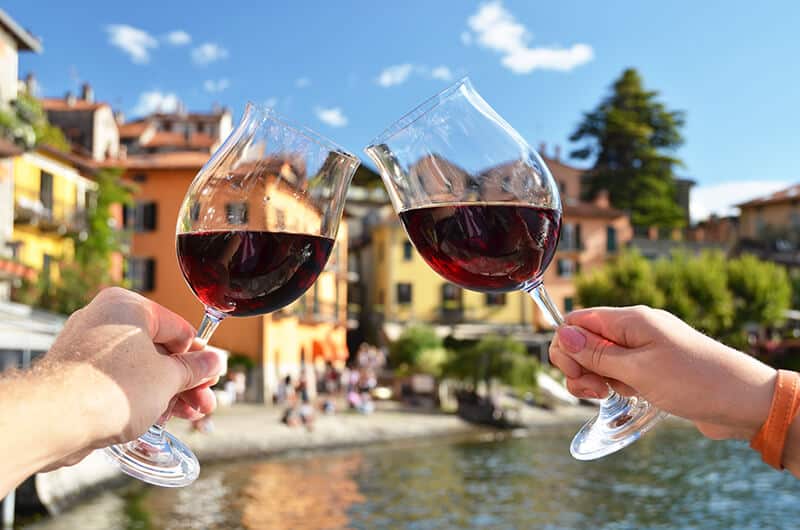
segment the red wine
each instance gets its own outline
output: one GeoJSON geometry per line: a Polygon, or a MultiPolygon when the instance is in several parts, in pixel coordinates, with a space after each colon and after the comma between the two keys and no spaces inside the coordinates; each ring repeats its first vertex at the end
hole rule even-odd
{"type": "Polygon", "coordinates": [[[521,289],[540,277],[552,259],[558,242],[561,220],[559,211],[509,203],[464,203],[460,204],[436,205],[410,209],[400,213],[400,217],[412,242],[431,268],[446,279],[462,287],[479,291],[509,291],[521,289]]]}
{"type": "Polygon", "coordinates": [[[282,308],[298,298],[311,286],[325,266],[334,243],[332,239],[319,236],[281,232],[234,230],[230,231],[211,231],[179,234],[177,240],[177,255],[184,277],[198,298],[207,306],[232,316],[247,316],[268,313],[282,308]]]}

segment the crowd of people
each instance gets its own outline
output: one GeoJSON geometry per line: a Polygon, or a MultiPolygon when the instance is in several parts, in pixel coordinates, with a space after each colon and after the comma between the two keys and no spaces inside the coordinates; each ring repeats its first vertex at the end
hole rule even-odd
{"type": "Polygon", "coordinates": [[[337,411],[337,402],[352,410],[367,414],[374,411],[374,403],[371,392],[376,388],[380,371],[386,363],[386,352],[376,347],[365,343],[359,347],[352,366],[348,366],[338,369],[330,362],[326,362],[322,370],[314,374],[316,384],[309,382],[309,371],[305,365],[301,365],[297,381],[290,375],[284,375],[273,398],[274,403],[285,407],[280,421],[291,427],[304,426],[312,431],[316,411],[330,416],[337,411]],[[316,391],[316,397],[312,396],[311,385],[316,391]]]}

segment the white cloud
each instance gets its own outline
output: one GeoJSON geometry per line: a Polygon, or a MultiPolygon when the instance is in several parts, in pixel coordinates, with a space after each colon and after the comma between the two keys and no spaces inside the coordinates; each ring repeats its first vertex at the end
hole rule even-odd
{"type": "Polygon", "coordinates": [[[158,43],[155,38],[145,31],[128,25],[120,24],[115,24],[105,27],[106,31],[109,35],[109,43],[122,50],[129,55],[132,61],[137,64],[144,64],[150,61],[149,51],[158,47],[158,43]]]}
{"type": "Polygon", "coordinates": [[[297,79],[296,78],[295,85],[297,88],[305,88],[311,85],[311,81],[309,78],[305,77],[301,77],[297,79]]]}
{"type": "Polygon", "coordinates": [[[213,93],[217,93],[221,92],[225,90],[230,86],[230,81],[226,78],[221,78],[217,80],[206,80],[203,85],[204,89],[208,92],[213,93]]]}
{"type": "Polygon", "coordinates": [[[445,66],[439,66],[432,69],[430,73],[431,77],[434,79],[445,81],[450,81],[453,77],[453,75],[449,68],[445,66]]]}
{"type": "Polygon", "coordinates": [[[176,46],[180,46],[188,44],[191,42],[191,36],[186,32],[182,30],[174,30],[167,34],[165,38],[167,42],[171,44],[176,46]]]}
{"type": "Polygon", "coordinates": [[[205,65],[228,57],[228,51],[224,48],[217,44],[208,42],[209,43],[204,43],[192,50],[191,54],[193,62],[199,65],[205,65]]]}
{"type": "Polygon", "coordinates": [[[468,18],[468,25],[472,32],[468,39],[462,34],[462,41],[466,44],[471,43],[473,38],[483,47],[496,51],[502,55],[502,64],[516,74],[526,74],[538,69],[568,71],[592,60],[594,55],[593,49],[588,44],[575,44],[567,48],[555,46],[547,47],[528,47],[531,35],[525,26],[517,21],[511,13],[504,8],[500,0],[496,0],[482,4],[476,13],[468,18]]]}
{"type": "Polygon", "coordinates": [[[276,97],[270,97],[264,101],[264,105],[269,108],[274,108],[277,106],[278,102],[278,98],[276,97]]]}
{"type": "Polygon", "coordinates": [[[378,84],[383,87],[389,87],[401,84],[407,81],[415,66],[409,63],[404,64],[396,65],[385,68],[379,75],[377,79],[378,84]]]}
{"type": "Polygon", "coordinates": [[[737,214],[737,210],[734,205],[781,190],[791,185],[791,181],[766,180],[756,180],[752,181],[743,181],[729,182],[696,187],[691,191],[690,206],[691,219],[695,222],[706,219],[713,213],[721,216],[737,214]]]}
{"type": "Polygon", "coordinates": [[[133,116],[140,116],[150,114],[156,112],[161,112],[168,113],[177,111],[181,104],[180,100],[176,94],[171,92],[162,92],[155,90],[153,91],[147,91],[140,94],[137,104],[132,111],[133,116]]]}
{"type": "Polygon", "coordinates": [[[333,127],[342,127],[346,126],[348,122],[348,118],[345,116],[340,107],[325,108],[317,107],[315,113],[319,120],[333,127]]]}

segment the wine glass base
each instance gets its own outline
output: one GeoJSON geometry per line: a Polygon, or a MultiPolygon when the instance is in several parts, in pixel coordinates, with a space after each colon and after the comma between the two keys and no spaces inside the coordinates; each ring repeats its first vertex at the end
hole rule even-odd
{"type": "Polygon", "coordinates": [[[186,445],[168,432],[164,432],[162,440],[154,440],[146,436],[130,442],[107,447],[105,452],[109,459],[125,473],[147,483],[163,487],[181,487],[189,485],[196,480],[199,475],[200,466],[196,457],[186,445]]]}
{"type": "Polygon", "coordinates": [[[575,459],[585,461],[598,459],[624,448],[636,441],[668,414],[651,405],[645,400],[635,397],[621,399],[614,407],[602,406],[599,414],[587,422],[578,432],[573,439],[570,448],[570,453],[575,459]]]}

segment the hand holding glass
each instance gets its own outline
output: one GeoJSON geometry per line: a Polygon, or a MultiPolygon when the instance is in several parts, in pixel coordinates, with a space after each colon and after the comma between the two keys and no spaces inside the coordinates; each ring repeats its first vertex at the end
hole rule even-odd
{"type": "MultiPolygon", "coordinates": [[[[198,341],[205,345],[224,317],[259,315],[279,310],[298,298],[312,285],[324,268],[334,244],[349,183],[359,163],[357,159],[310,130],[292,125],[270,111],[248,104],[241,122],[193,180],[180,208],[176,230],[178,260],[185,279],[195,295],[205,305],[205,314],[198,331],[198,341]]],[[[199,475],[199,464],[193,453],[179,440],[164,430],[164,424],[169,417],[168,411],[155,426],[135,441],[106,449],[117,464],[128,474],[155,485],[175,487],[189,485],[199,475]]]]}
{"type": "MultiPolygon", "coordinates": [[[[393,205],[416,249],[431,268],[448,281],[465,288],[485,292],[505,292],[519,290],[529,293],[554,325],[562,325],[563,317],[544,289],[543,274],[556,252],[562,218],[562,207],[557,185],[543,161],[525,141],[474,89],[468,79],[463,79],[408,113],[373,141],[365,150],[378,166],[393,205]]],[[[575,458],[585,460],[599,458],[630,444],[662,418],[662,413],[640,398],[623,398],[609,388],[610,394],[601,404],[600,413],[580,430],[572,442],[571,453],[575,458]]]]}

